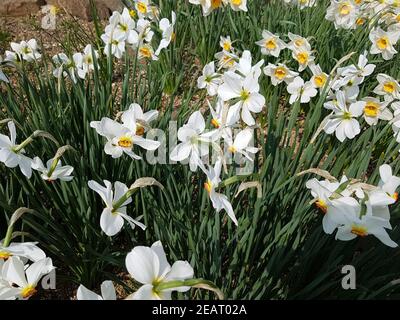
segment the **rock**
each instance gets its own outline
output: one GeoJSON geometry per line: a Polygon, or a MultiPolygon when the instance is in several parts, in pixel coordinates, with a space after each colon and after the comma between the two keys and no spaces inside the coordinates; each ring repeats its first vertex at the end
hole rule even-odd
{"type": "Polygon", "coordinates": [[[32,13],[35,13],[41,9],[39,8],[47,2],[44,0],[0,0],[0,16],[21,16],[28,15],[32,13]]]}
{"type": "MultiPolygon", "coordinates": [[[[90,0],[47,0],[47,4],[51,4],[56,6],[70,14],[87,20],[91,20],[92,16],[92,12],[90,4],[90,0]]],[[[95,4],[97,9],[97,13],[101,19],[105,19],[109,17],[112,11],[121,11],[124,6],[123,5],[122,0],[95,0],[95,4]]]]}

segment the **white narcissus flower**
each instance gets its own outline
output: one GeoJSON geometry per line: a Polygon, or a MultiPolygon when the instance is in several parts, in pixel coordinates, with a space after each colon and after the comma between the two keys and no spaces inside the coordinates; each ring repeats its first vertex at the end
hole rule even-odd
{"type": "Polygon", "coordinates": [[[43,276],[51,272],[54,268],[50,258],[45,258],[35,262],[28,266],[24,266],[23,262],[17,257],[12,256],[4,264],[2,270],[2,279],[13,285],[6,289],[8,295],[12,296],[17,299],[27,300],[36,293],[38,283],[43,276]]]}
{"type": "Polygon", "coordinates": [[[355,213],[359,211],[360,207],[359,203],[355,199],[348,196],[344,196],[337,199],[331,199],[331,197],[341,184],[337,182],[329,182],[328,180],[320,181],[314,178],[306,182],[306,187],[311,190],[311,193],[314,198],[313,203],[319,208],[323,214],[322,224],[324,232],[328,234],[332,234],[334,230],[345,222],[345,215],[349,212],[353,212],[355,213]]]}
{"type": "Polygon", "coordinates": [[[77,300],[116,300],[116,294],[114,286],[112,282],[113,281],[104,281],[101,285],[101,296],[86,288],[85,286],[81,285],[78,287],[77,294],[77,300]]]}
{"type": "Polygon", "coordinates": [[[366,198],[368,199],[365,203],[367,210],[367,215],[376,216],[390,221],[390,212],[388,206],[396,202],[395,198],[390,195],[386,192],[378,188],[367,193],[368,197],[366,198]]]}
{"type": "Polygon", "coordinates": [[[229,3],[231,7],[234,11],[242,11],[247,12],[247,0],[227,0],[229,3]]]}
{"type": "Polygon", "coordinates": [[[37,60],[41,58],[41,54],[38,52],[39,48],[35,39],[32,39],[28,41],[23,41],[19,43],[11,42],[11,47],[14,52],[19,58],[20,60],[24,60],[30,62],[37,60]]]}
{"type": "Polygon", "coordinates": [[[259,88],[258,79],[251,74],[244,79],[238,75],[230,71],[229,71],[224,74],[224,83],[219,87],[218,92],[219,97],[224,101],[228,101],[232,99],[240,99],[233,107],[237,108],[237,121],[239,118],[239,111],[241,108],[241,116],[243,120],[247,125],[251,126],[255,124],[255,120],[250,112],[258,113],[261,112],[265,104],[265,97],[259,93],[259,88]]]}
{"type": "Polygon", "coordinates": [[[400,86],[398,82],[392,77],[381,73],[377,75],[378,85],[373,91],[375,94],[384,96],[385,100],[387,101],[391,101],[395,99],[400,99],[400,86]]]}
{"type": "Polygon", "coordinates": [[[310,102],[311,98],[317,96],[318,92],[310,81],[304,82],[304,80],[300,77],[296,77],[292,82],[288,84],[287,89],[288,93],[291,95],[289,101],[290,104],[292,104],[298,100],[300,100],[300,103],[306,103],[310,102]]]}
{"type": "Polygon", "coordinates": [[[312,7],[316,6],[317,5],[317,1],[315,0],[296,0],[297,4],[300,8],[301,9],[312,7]]]}
{"type": "Polygon", "coordinates": [[[123,125],[109,118],[104,118],[100,121],[91,121],[90,126],[95,129],[99,135],[106,137],[107,142],[104,148],[106,154],[110,155],[114,158],[120,158],[124,153],[128,155],[133,159],[138,160],[142,158],[133,152],[133,146],[137,145],[147,150],[154,151],[160,146],[160,142],[144,138],[137,134],[138,130],[137,122],[132,112],[125,112],[122,116],[123,125]]]}
{"type": "Polygon", "coordinates": [[[150,128],[150,123],[155,120],[157,119],[159,112],[156,110],[151,110],[147,112],[144,113],[140,105],[135,103],[134,103],[129,106],[129,109],[123,112],[123,119],[135,118],[136,122],[136,135],[139,136],[143,136],[146,131],[150,128]]]}
{"type": "Polygon", "coordinates": [[[197,81],[197,85],[199,89],[203,89],[206,88],[207,90],[208,95],[212,96],[216,95],[220,84],[222,83],[221,75],[215,72],[215,65],[213,60],[212,62],[211,62],[204,66],[202,76],[199,77],[197,81]]]}
{"type": "Polygon", "coordinates": [[[70,181],[74,178],[71,175],[74,169],[71,165],[62,166],[62,162],[58,159],[56,163],[54,163],[54,158],[48,160],[45,167],[42,161],[39,157],[34,157],[32,164],[32,169],[39,171],[41,174],[42,179],[50,182],[58,179],[62,181],[70,181]]]}
{"type": "Polygon", "coordinates": [[[232,51],[233,48],[232,43],[230,36],[225,37],[221,36],[220,39],[220,46],[223,50],[228,52],[232,51]]]}
{"type": "Polygon", "coordinates": [[[162,38],[160,42],[159,46],[156,51],[155,54],[157,56],[160,54],[161,50],[167,48],[174,37],[174,28],[176,20],[176,16],[175,12],[172,11],[172,15],[171,22],[166,18],[161,19],[159,23],[159,27],[162,32],[162,38]]]}
{"type": "Polygon", "coordinates": [[[152,40],[154,33],[151,29],[151,23],[149,20],[142,18],[141,18],[137,21],[137,25],[136,29],[139,35],[139,43],[142,44],[145,42],[150,43],[152,40]]]}
{"type": "Polygon", "coordinates": [[[92,45],[88,44],[84,49],[83,54],[83,62],[82,67],[84,71],[89,72],[95,69],[94,64],[94,55],[97,59],[98,57],[98,52],[94,49],[93,49],[92,45]]]}
{"type": "Polygon", "coordinates": [[[389,102],[386,101],[382,102],[379,99],[371,97],[366,97],[361,100],[367,103],[366,104],[364,108],[364,118],[369,125],[376,125],[378,122],[378,120],[382,120],[387,121],[392,120],[393,116],[392,112],[389,110],[388,106],[389,102]]]}
{"type": "Polygon", "coordinates": [[[150,44],[143,44],[139,46],[138,51],[138,58],[141,59],[150,59],[155,61],[158,60],[158,56],[154,53],[154,50],[150,44]]]}
{"type": "Polygon", "coordinates": [[[192,279],[194,275],[194,271],[190,264],[186,261],[176,261],[172,266],[168,263],[167,258],[162,245],[160,241],[156,241],[151,247],[137,246],[126,256],[126,267],[131,277],[143,285],[138,290],[126,299],[130,300],[171,300],[171,292],[175,291],[184,292],[190,290],[190,287],[182,286],[174,288],[170,288],[163,290],[158,290],[157,287],[162,284],[173,281],[179,281],[192,279]]]}
{"type": "Polygon", "coordinates": [[[260,60],[258,63],[253,66],[252,63],[252,56],[250,51],[246,50],[244,50],[237,64],[236,63],[232,69],[232,71],[238,72],[241,76],[245,78],[251,75],[252,76],[258,81],[259,78],[262,72],[260,67],[264,64],[264,60],[260,60]]]}
{"type": "Polygon", "coordinates": [[[344,93],[341,91],[337,91],[336,96],[336,100],[324,104],[324,107],[328,109],[333,110],[334,114],[327,121],[323,129],[327,134],[332,134],[334,131],[338,140],[342,142],[347,138],[352,139],[360,133],[360,127],[359,122],[355,119],[363,114],[366,102],[360,101],[350,104],[350,106],[347,105],[344,93]]]}
{"type": "Polygon", "coordinates": [[[391,229],[391,226],[388,220],[379,217],[368,215],[364,215],[360,218],[359,215],[352,214],[348,214],[346,217],[348,220],[344,225],[339,227],[335,238],[344,241],[348,241],[354,239],[358,237],[365,237],[369,235],[373,235],[377,238],[383,243],[388,246],[394,248],[398,246],[393,240],[391,240],[386,230],[384,229],[391,229]]]}
{"type": "Polygon", "coordinates": [[[250,155],[251,154],[253,155],[258,152],[258,148],[250,146],[253,136],[253,131],[249,128],[242,130],[236,134],[234,141],[233,139],[233,135],[232,131],[229,127],[227,130],[227,135],[224,137],[227,144],[228,150],[230,152],[233,154],[237,154],[237,153],[241,154],[251,161],[254,161],[250,155]]]}
{"type": "Polygon", "coordinates": [[[115,10],[109,20],[110,24],[105,28],[105,33],[109,35],[115,35],[119,40],[121,35],[128,44],[135,46],[139,42],[139,37],[135,29],[135,22],[132,18],[127,8],[124,8],[122,14],[115,10]]]}
{"type": "Polygon", "coordinates": [[[105,187],[95,181],[91,180],[88,183],[88,187],[100,195],[106,207],[103,209],[100,220],[100,224],[101,228],[107,236],[113,236],[120,232],[124,224],[124,219],[128,222],[132,229],[137,225],[144,230],[147,229],[145,225],[132,218],[126,214],[126,206],[133,201],[130,197],[119,207],[115,207],[115,204],[128,192],[128,187],[124,184],[118,181],[114,183],[114,190],[113,192],[111,181],[103,180],[105,187]]]}
{"type": "Polygon", "coordinates": [[[278,63],[278,65],[276,65],[269,63],[263,70],[265,75],[270,76],[272,85],[277,86],[275,85],[279,84],[284,81],[287,85],[288,84],[293,81],[293,80],[297,75],[298,77],[298,73],[290,70],[287,66],[281,63],[278,63]]]}
{"type": "Polygon", "coordinates": [[[23,148],[21,150],[19,145],[16,142],[16,130],[14,122],[11,121],[7,123],[10,134],[10,137],[0,134],[0,162],[4,163],[8,168],[14,168],[18,166],[23,174],[29,179],[32,174],[32,169],[31,167],[32,163],[32,159],[24,155],[25,152],[23,148]]]}
{"type": "Polygon", "coordinates": [[[361,84],[367,76],[371,75],[374,71],[377,65],[373,64],[369,64],[368,62],[367,55],[367,51],[364,52],[364,53],[359,56],[358,62],[357,66],[353,64],[349,66],[337,69],[337,73],[341,76],[346,78],[357,84],[361,84]]]}
{"type": "Polygon", "coordinates": [[[204,188],[207,192],[211,200],[214,207],[218,214],[221,210],[225,210],[229,217],[237,227],[238,222],[234,213],[233,208],[226,195],[216,192],[216,189],[219,185],[221,181],[220,176],[221,175],[222,163],[221,159],[218,159],[215,164],[214,167],[210,167],[206,172],[207,180],[204,184],[204,188]]]}
{"type": "Polygon", "coordinates": [[[204,133],[205,129],[205,121],[200,111],[195,111],[190,117],[187,123],[178,130],[178,138],[181,143],[176,146],[170,153],[170,159],[173,161],[182,161],[186,159],[189,159],[190,170],[195,171],[199,167],[205,172],[205,168],[201,158],[209,154],[209,145],[216,136],[216,132],[212,132],[204,133]]]}
{"type": "Polygon", "coordinates": [[[210,0],[189,0],[189,3],[197,5],[201,5],[203,14],[203,16],[208,16],[213,10],[210,0]]]}
{"type": "Polygon", "coordinates": [[[287,44],[287,48],[288,48],[293,51],[302,49],[307,51],[311,51],[311,46],[307,39],[301,36],[289,32],[288,35],[288,36],[291,41],[287,44]]]}
{"type": "Polygon", "coordinates": [[[275,57],[279,57],[280,52],[286,47],[286,44],[277,36],[267,30],[263,30],[262,35],[263,39],[256,42],[256,44],[260,46],[262,54],[267,55],[271,55],[275,57]]]}
{"type": "Polygon", "coordinates": [[[101,35],[101,38],[105,44],[104,53],[108,56],[110,53],[118,59],[121,59],[125,51],[125,44],[126,44],[124,35],[120,33],[113,34],[109,33],[104,33],[106,34],[101,35]]]}
{"type": "Polygon", "coordinates": [[[397,52],[394,46],[399,39],[400,31],[389,31],[385,32],[379,27],[370,32],[369,38],[372,44],[370,51],[371,54],[382,54],[383,60],[388,60],[392,59],[397,52]]]}
{"type": "MultiPolygon", "coordinates": [[[[15,256],[25,258],[35,262],[45,258],[46,256],[43,250],[38,247],[36,242],[11,243],[5,248],[0,241],[0,261],[6,260],[12,256],[15,256]]],[[[1,272],[0,275],[1,277],[1,272]]]]}
{"type": "MultiPolygon", "coordinates": [[[[54,55],[52,59],[56,67],[53,71],[53,75],[57,78],[60,78],[61,76],[65,77],[69,76],[74,83],[77,83],[76,73],[78,73],[78,69],[82,69],[82,65],[83,59],[81,53],[75,53],[71,60],[66,54],[62,53],[60,54],[54,55]]],[[[83,75],[83,79],[86,74],[82,72],[79,76],[83,75]]]]}
{"type": "Polygon", "coordinates": [[[218,68],[221,69],[233,69],[237,64],[238,56],[231,52],[223,51],[222,51],[215,54],[215,57],[218,61],[218,68]]]}
{"type": "Polygon", "coordinates": [[[396,176],[393,175],[392,170],[390,166],[386,164],[379,166],[380,179],[379,186],[379,187],[391,197],[396,201],[398,200],[398,194],[396,190],[400,185],[400,178],[396,176]]]}
{"type": "Polygon", "coordinates": [[[147,16],[151,15],[151,11],[150,0],[135,0],[135,8],[137,13],[140,18],[149,17],[147,16]]]}
{"type": "Polygon", "coordinates": [[[355,28],[358,10],[357,4],[352,0],[331,0],[331,3],[327,10],[325,18],[330,21],[333,21],[336,29],[342,28],[347,29],[355,28]]]}
{"type": "Polygon", "coordinates": [[[292,51],[292,57],[297,61],[299,65],[298,70],[300,72],[304,70],[311,64],[312,64],[315,58],[312,54],[311,50],[306,47],[307,46],[304,46],[300,47],[295,47],[292,51]]]}
{"type": "Polygon", "coordinates": [[[324,73],[319,65],[320,64],[311,64],[310,66],[311,72],[312,70],[313,75],[311,79],[312,84],[317,88],[321,90],[324,88],[328,80],[328,74],[324,73]]]}

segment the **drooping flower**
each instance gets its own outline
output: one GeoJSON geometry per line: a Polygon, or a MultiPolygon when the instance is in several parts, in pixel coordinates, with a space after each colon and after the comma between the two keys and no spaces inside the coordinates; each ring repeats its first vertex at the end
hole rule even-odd
{"type": "Polygon", "coordinates": [[[162,38],[158,47],[155,53],[156,57],[160,54],[161,50],[167,48],[173,39],[175,34],[174,33],[174,28],[176,21],[176,16],[175,12],[172,11],[172,15],[171,22],[166,18],[161,19],[159,23],[159,27],[162,32],[162,38]]]}
{"type": "Polygon", "coordinates": [[[91,180],[88,183],[88,187],[100,195],[106,207],[103,209],[100,220],[100,224],[101,228],[107,236],[113,236],[120,232],[126,220],[133,229],[136,225],[145,230],[146,226],[138,221],[132,218],[126,214],[126,206],[133,201],[130,197],[119,206],[115,206],[128,191],[128,187],[124,184],[118,181],[114,183],[114,190],[113,192],[111,181],[103,180],[105,187],[95,181],[91,180]]]}
{"type": "Polygon", "coordinates": [[[11,121],[7,123],[10,134],[10,137],[0,134],[0,162],[4,163],[8,168],[14,168],[18,166],[23,174],[29,179],[32,174],[32,169],[31,167],[32,163],[32,159],[24,155],[25,151],[21,145],[16,144],[16,131],[14,122],[11,121]]]}
{"type": "Polygon", "coordinates": [[[63,166],[61,160],[54,161],[54,158],[48,160],[45,167],[42,161],[39,157],[34,157],[32,164],[32,169],[39,171],[43,180],[50,181],[54,181],[58,179],[62,181],[70,181],[74,178],[71,175],[74,169],[71,165],[63,166]]]}

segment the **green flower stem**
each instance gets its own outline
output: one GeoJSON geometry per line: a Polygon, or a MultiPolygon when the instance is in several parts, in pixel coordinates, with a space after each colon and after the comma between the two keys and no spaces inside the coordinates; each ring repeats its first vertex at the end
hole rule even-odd
{"type": "Polygon", "coordinates": [[[4,241],[2,245],[4,247],[8,247],[11,241],[13,232],[13,225],[10,225],[7,230],[6,235],[4,241]]]}
{"type": "Polygon", "coordinates": [[[19,145],[12,150],[16,153],[18,153],[29,144],[34,140],[34,136],[33,134],[30,136],[19,145]]]}
{"type": "Polygon", "coordinates": [[[227,186],[235,183],[244,181],[250,178],[253,180],[258,180],[259,178],[259,174],[257,173],[252,173],[254,174],[244,175],[239,175],[231,177],[223,181],[219,184],[219,187],[225,187],[227,186]]]}
{"type": "Polygon", "coordinates": [[[113,211],[115,211],[119,209],[123,204],[124,203],[132,196],[137,192],[139,188],[135,188],[133,189],[129,189],[117,202],[113,203],[113,211]]]}
{"type": "Polygon", "coordinates": [[[154,292],[158,292],[179,287],[188,287],[201,288],[215,292],[219,299],[222,300],[224,299],[224,296],[220,289],[216,286],[213,282],[199,278],[200,279],[178,280],[166,282],[162,282],[154,287],[154,292]]]}

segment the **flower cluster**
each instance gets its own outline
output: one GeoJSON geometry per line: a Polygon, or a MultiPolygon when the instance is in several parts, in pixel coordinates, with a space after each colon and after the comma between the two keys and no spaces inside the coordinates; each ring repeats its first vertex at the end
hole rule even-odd
{"type": "Polygon", "coordinates": [[[204,16],[208,16],[210,13],[219,8],[225,6],[230,6],[231,9],[235,11],[242,11],[247,12],[247,0],[189,0],[190,3],[197,5],[201,5],[203,14],[204,16]]]}
{"type": "Polygon", "coordinates": [[[335,28],[354,29],[368,25],[373,26],[370,32],[369,38],[372,43],[370,54],[381,54],[384,60],[388,60],[392,59],[393,55],[397,53],[394,47],[399,40],[400,36],[400,8],[396,1],[364,1],[342,0],[331,0],[331,4],[327,10],[326,19],[334,22],[335,28]]]}
{"type": "Polygon", "coordinates": [[[25,147],[31,143],[34,138],[41,136],[51,138],[51,136],[40,131],[35,132],[20,144],[16,143],[16,129],[13,120],[7,123],[10,134],[9,137],[0,133],[0,162],[4,163],[7,167],[12,168],[19,167],[22,173],[29,179],[32,177],[32,169],[39,171],[43,180],[52,181],[59,179],[63,181],[69,181],[73,178],[71,175],[73,171],[73,167],[69,166],[62,166],[61,157],[64,149],[61,149],[55,156],[55,157],[48,160],[45,167],[40,157],[31,158],[26,155],[25,147]]]}
{"type": "Polygon", "coordinates": [[[123,54],[130,48],[136,51],[139,59],[157,60],[161,50],[167,48],[175,36],[174,27],[176,20],[176,15],[173,11],[171,21],[166,18],[157,21],[158,15],[154,5],[150,11],[150,4],[146,1],[138,1],[136,4],[136,11],[125,8],[121,13],[117,12],[113,12],[105,29],[105,33],[100,37],[105,44],[104,55],[112,55],[118,59],[122,58],[123,54]],[[154,30],[161,35],[158,46],[154,46],[155,33],[154,30]]]}
{"type": "Polygon", "coordinates": [[[345,175],[339,181],[327,173],[322,173],[327,179],[318,181],[315,177],[307,182],[306,185],[311,191],[313,198],[312,202],[323,214],[322,224],[325,233],[330,234],[337,230],[335,238],[343,241],[348,241],[360,237],[365,237],[369,235],[373,235],[386,245],[390,247],[398,247],[397,243],[391,240],[386,230],[391,230],[389,206],[397,201],[398,197],[396,190],[400,184],[400,178],[392,175],[392,170],[389,165],[385,164],[379,167],[380,176],[380,180],[377,186],[364,183],[358,180],[348,179],[345,175]]]}
{"type": "Polygon", "coordinates": [[[0,300],[16,300],[14,299],[24,300],[28,299],[36,293],[40,279],[54,270],[51,258],[46,257],[45,252],[38,247],[36,243],[30,242],[24,242],[20,243],[12,242],[12,234],[15,222],[28,210],[24,208],[19,208],[13,215],[10,220],[5,239],[0,242],[0,300]]]}

